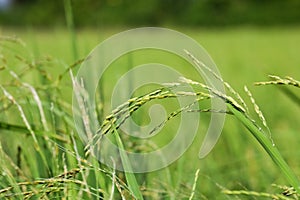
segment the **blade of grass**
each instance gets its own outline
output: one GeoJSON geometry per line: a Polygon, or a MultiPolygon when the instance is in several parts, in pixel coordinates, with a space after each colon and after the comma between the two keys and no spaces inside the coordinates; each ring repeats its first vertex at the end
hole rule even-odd
{"type": "Polygon", "coordinates": [[[243,113],[239,111],[230,104],[228,104],[228,108],[235,116],[251,133],[262,146],[266,152],[267,152],[274,162],[279,168],[286,178],[289,183],[294,187],[298,194],[299,192],[300,194],[299,181],[297,177],[286,162],[285,161],[278,150],[275,146],[269,139],[266,135],[264,135],[254,123],[243,113]]]}
{"type": "MultiPolygon", "coordinates": [[[[7,157],[7,156],[2,147],[2,145],[0,142],[0,167],[1,165],[0,170],[3,176],[4,173],[5,175],[5,179],[7,180],[2,182],[6,182],[7,181],[9,183],[11,187],[9,188],[14,189],[15,194],[16,193],[21,193],[21,188],[17,186],[17,184],[16,180],[11,172],[7,167],[7,160],[4,158],[7,157]]],[[[7,192],[5,191],[7,190],[3,189],[5,187],[1,187],[0,192],[0,198],[4,197],[3,196],[3,193],[7,192]]],[[[19,198],[15,198],[18,199],[22,199],[21,197],[19,198]]]]}
{"type": "Polygon", "coordinates": [[[41,147],[39,142],[36,137],[36,134],[34,130],[28,120],[22,107],[15,99],[4,87],[0,85],[0,87],[2,90],[4,94],[17,108],[26,127],[28,131],[29,131],[34,143],[33,144],[34,147],[36,151],[39,155],[43,164],[44,164],[47,169],[47,173],[51,174],[51,171],[47,161],[46,156],[41,147]]]}
{"type": "Polygon", "coordinates": [[[195,177],[192,189],[192,192],[189,198],[189,200],[192,200],[194,197],[196,188],[197,182],[199,175],[200,168],[199,170],[198,168],[195,174],[195,177]]]}
{"type": "Polygon", "coordinates": [[[279,87],[279,90],[280,88],[282,92],[289,98],[299,106],[300,106],[300,97],[298,96],[288,88],[284,87],[279,87]]]}
{"type": "MultiPolygon", "coordinates": [[[[19,125],[11,124],[5,122],[1,122],[0,120],[0,130],[13,131],[15,132],[13,133],[22,133],[30,135],[30,133],[27,127],[19,125]]],[[[37,137],[44,137],[46,135],[51,138],[56,139],[63,142],[69,142],[66,139],[56,134],[49,132],[33,129],[34,130],[37,137]]]]}
{"type": "MultiPolygon", "coordinates": [[[[296,80],[291,77],[287,77],[283,78],[277,76],[271,75],[269,75],[269,78],[271,78],[271,81],[266,81],[253,83],[257,86],[268,85],[285,86],[285,85],[292,86],[299,88],[300,88],[300,82],[296,80]]],[[[299,106],[300,104],[300,99],[293,91],[286,87],[278,87],[282,92],[299,106]]]]}
{"type": "Polygon", "coordinates": [[[72,9],[72,4],[71,0],[65,0],[64,2],[65,12],[66,22],[71,36],[72,50],[74,60],[77,60],[78,56],[78,53],[76,41],[76,36],[74,26],[74,21],[72,9]]]}
{"type": "Polygon", "coordinates": [[[239,191],[233,190],[235,191],[227,190],[223,190],[222,192],[227,195],[241,195],[253,197],[254,197],[271,198],[275,200],[280,200],[278,199],[285,200],[291,200],[291,198],[285,196],[280,194],[271,194],[263,192],[250,191],[242,190],[237,190],[239,191]]]}
{"type": "Polygon", "coordinates": [[[120,150],[120,155],[122,162],[126,179],[130,192],[134,195],[134,197],[140,200],[144,199],[139,189],[139,186],[137,182],[136,178],[134,174],[130,172],[132,169],[129,159],[124,149],[124,146],[117,130],[116,131],[116,127],[113,125],[112,125],[114,132],[115,137],[118,147],[120,150]]]}

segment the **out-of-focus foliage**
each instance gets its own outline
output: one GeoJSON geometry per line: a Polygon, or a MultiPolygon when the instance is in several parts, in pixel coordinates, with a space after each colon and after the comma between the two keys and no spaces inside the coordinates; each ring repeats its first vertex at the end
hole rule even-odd
{"type": "MultiPolygon", "coordinates": [[[[223,26],[244,24],[257,25],[288,25],[300,23],[300,1],[296,0],[201,0],[72,0],[75,24],[78,26],[130,25],[161,25],[165,24],[191,26],[223,26]]],[[[0,21],[1,25],[33,25],[43,26],[62,25],[65,23],[64,0],[53,0],[49,1],[41,0],[2,0],[5,1],[12,1],[12,6],[8,9],[0,9],[0,21]]]]}

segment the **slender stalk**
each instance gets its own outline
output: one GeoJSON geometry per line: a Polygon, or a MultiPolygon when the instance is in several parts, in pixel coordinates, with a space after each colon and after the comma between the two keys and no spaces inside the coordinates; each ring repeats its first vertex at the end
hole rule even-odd
{"type": "Polygon", "coordinates": [[[65,0],[64,3],[65,10],[65,14],[67,26],[69,30],[71,37],[72,50],[73,55],[73,59],[76,60],[78,59],[78,52],[77,48],[76,37],[74,25],[74,21],[72,8],[72,4],[71,0],[65,0]]]}
{"type": "Polygon", "coordinates": [[[143,197],[139,189],[139,188],[135,175],[131,172],[128,171],[132,171],[132,167],[130,163],[129,159],[124,149],[124,146],[122,141],[114,125],[113,124],[114,133],[117,144],[119,148],[120,155],[122,162],[126,179],[130,192],[133,194],[136,199],[143,200],[143,197]]]}
{"type": "MultiPolygon", "coordinates": [[[[1,122],[0,120],[0,130],[13,131],[11,132],[17,133],[21,133],[30,135],[30,133],[28,129],[24,126],[19,125],[11,124],[5,122],[1,122]]],[[[33,129],[35,132],[37,137],[42,137],[47,136],[51,138],[56,139],[62,142],[69,142],[66,139],[56,134],[49,131],[45,131],[33,129]]]]}
{"type": "Polygon", "coordinates": [[[244,114],[236,109],[230,104],[228,104],[228,108],[235,116],[251,133],[262,146],[266,152],[267,152],[274,162],[279,168],[284,175],[285,177],[294,188],[296,192],[300,194],[299,181],[297,177],[289,166],[285,161],[276,147],[272,143],[269,139],[269,138],[265,136],[253,122],[244,114]]]}

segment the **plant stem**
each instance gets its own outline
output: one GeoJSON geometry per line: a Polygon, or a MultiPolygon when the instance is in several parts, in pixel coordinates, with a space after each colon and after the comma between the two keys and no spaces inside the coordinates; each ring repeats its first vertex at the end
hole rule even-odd
{"type": "Polygon", "coordinates": [[[65,14],[67,26],[69,30],[71,38],[71,43],[72,47],[73,59],[76,60],[78,59],[78,53],[76,40],[76,36],[74,24],[74,21],[72,8],[72,4],[71,0],[65,0],[64,3],[65,10],[65,14]]]}
{"type": "Polygon", "coordinates": [[[278,150],[272,143],[259,129],[246,115],[241,112],[237,110],[230,104],[228,104],[228,108],[236,117],[239,121],[243,123],[243,124],[252,134],[256,139],[262,146],[272,159],[279,168],[289,182],[294,188],[298,194],[300,194],[299,181],[297,177],[289,166],[285,161],[278,150]]]}
{"type": "Polygon", "coordinates": [[[133,194],[136,199],[143,200],[143,197],[139,189],[139,188],[135,175],[130,171],[132,171],[132,167],[130,163],[129,159],[124,148],[123,142],[122,141],[114,125],[113,126],[114,132],[116,141],[119,149],[120,155],[122,162],[125,175],[129,190],[133,194]]]}

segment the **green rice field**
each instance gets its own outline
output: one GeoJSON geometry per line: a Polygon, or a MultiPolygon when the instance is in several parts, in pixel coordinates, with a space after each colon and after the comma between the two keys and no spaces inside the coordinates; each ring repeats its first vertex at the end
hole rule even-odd
{"type": "MultiPolygon", "coordinates": [[[[199,159],[198,154],[210,120],[210,113],[200,113],[201,119],[195,139],[183,156],[167,167],[158,171],[134,174],[117,171],[100,163],[92,156],[86,154],[85,147],[75,128],[72,113],[72,74],[76,75],[82,61],[99,43],[113,35],[128,29],[124,28],[76,30],[74,38],[67,30],[60,28],[50,30],[16,29],[1,27],[0,32],[0,199],[298,199],[300,194],[291,189],[292,183],[286,177],[284,172],[253,135],[243,124],[243,120],[233,113],[227,114],[224,127],[218,143],[207,157],[199,159]]],[[[224,81],[228,82],[246,102],[252,119],[263,128],[263,123],[254,108],[253,104],[243,88],[247,86],[265,118],[270,131],[271,137],[281,155],[296,176],[300,178],[300,153],[299,149],[300,139],[299,103],[300,93],[299,86],[290,84],[265,85],[255,86],[254,82],[269,81],[268,75],[276,75],[283,79],[287,76],[300,81],[300,27],[277,27],[271,28],[239,27],[222,29],[173,28],[194,39],[205,48],[216,64],[224,81]]],[[[110,91],[119,78],[130,68],[145,63],[155,61],[182,71],[186,77],[199,82],[203,82],[185,62],[173,56],[158,51],[145,51],[133,53],[117,60],[106,73],[100,93],[98,114],[100,123],[110,114],[111,110],[100,102],[110,100],[110,91]]],[[[164,106],[168,115],[178,108],[178,104],[173,99],[157,99],[141,107],[132,115],[139,125],[149,123],[148,109],[154,104],[158,103],[164,106]]],[[[161,132],[161,136],[150,141],[161,147],[174,136],[180,117],[175,117],[166,123],[161,132]]],[[[112,126],[110,134],[118,136],[124,146],[134,152],[145,151],[150,148],[150,143],[137,141],[123,135],[112,126]]],[[[141,89],[134,94],[140,96],[156,89],[156,84],[141,89]]],[[[205,108],[211,104],[204,103],[205,108]]],[[[120,159],[124,162],[122,155],[120,159]]]]}

